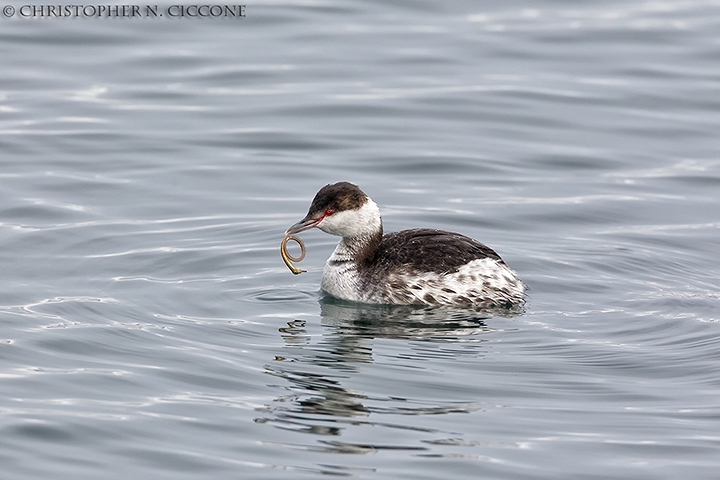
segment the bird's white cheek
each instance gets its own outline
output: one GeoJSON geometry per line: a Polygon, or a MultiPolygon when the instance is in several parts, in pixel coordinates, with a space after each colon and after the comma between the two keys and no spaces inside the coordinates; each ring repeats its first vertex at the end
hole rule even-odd
{"type": "Polygon", "coordinates": [[[381,221],[378,208],[376,204],[369,199],[363,206],[355,210],[349,210],[337,212],[330,216],[324,218],[318,226],[321,230],[327,233],[348,238],[370,235],[377,231],[381,228],[381,221]]]}
{"type": "Polygon", "coordinates": [[[357,220],[354,215],[349,212],[337,212],[330,216],[324,218],[318,226],[324,232],[335,235],[344,236],[354,236],[358,227],[357,220]]]}

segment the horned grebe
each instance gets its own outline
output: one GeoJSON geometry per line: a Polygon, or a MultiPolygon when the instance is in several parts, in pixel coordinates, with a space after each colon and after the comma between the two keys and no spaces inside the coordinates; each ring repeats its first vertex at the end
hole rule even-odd
{"type": "Polygon", "coordinates": [[[525,286],[494,250],[464,235],[433,229],[413,229],[384,234],[378,206],[356,185],[347,182],[325,185],[317,192],[305,217],[286,231],[287,236],[317,227],[324,232],[343,237],[324,266],[321,284],[322,290],[341,299],[364,303],[414,305],[436,305],[490,308],[522,306],[525,300],[525,286]]]}

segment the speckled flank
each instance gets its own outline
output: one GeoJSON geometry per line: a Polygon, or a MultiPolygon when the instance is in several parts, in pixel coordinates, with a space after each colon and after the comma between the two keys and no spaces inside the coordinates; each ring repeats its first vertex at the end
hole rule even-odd
{"type": "Polygon", "coordinates": [[[525,300],[525,286],[505,264],[489,258],[475,260],[459,268],[456,272],[441,274],[432,272],[416,275],[405,273],[391,273],[383,283],[364,281],[351,261],[342,261],[334,254],[328,262],[324,271],[322,285],[323,290],[332,295],[347,300],[368,303],[410,305],[414,304],[460,306],[487,308],[504,307],[523,304],[525,300]]]}
{"type": "Polygon", "coordinates": [[[480,307],[502,307],[524,302],[525,286],[505,264],[489,258],[475,260],[459,268],[455,273],[440,274],[432,272],[421,275],[398,275],[389,282],[397,286],[405,284],[403,289],[387,289],[385,295],[387,300],[381,303],[460,305],[480,307]]]}

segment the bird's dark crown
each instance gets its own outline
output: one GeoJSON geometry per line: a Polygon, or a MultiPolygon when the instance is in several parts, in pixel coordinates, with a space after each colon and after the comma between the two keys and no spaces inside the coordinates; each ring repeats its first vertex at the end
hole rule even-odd
{"type": "Polygon", "coordinates": [[[329,184],[321,188],[315,196],[311,204],[308,214],[310,216],[324,212],[329,209],[336,212],[359,209],[367,202],[368,197],[358,186],[348,182],[339,182],[334,184],[329,184]]]}

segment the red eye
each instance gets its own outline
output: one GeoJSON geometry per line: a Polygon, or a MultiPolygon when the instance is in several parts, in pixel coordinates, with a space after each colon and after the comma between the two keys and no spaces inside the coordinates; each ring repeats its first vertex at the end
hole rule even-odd
{"type": "Polygon", "coordinates": [[[334,210],[329,208],[324,212],[324,216],[329,216],[333,214],[334,214],[334,210]]]}

